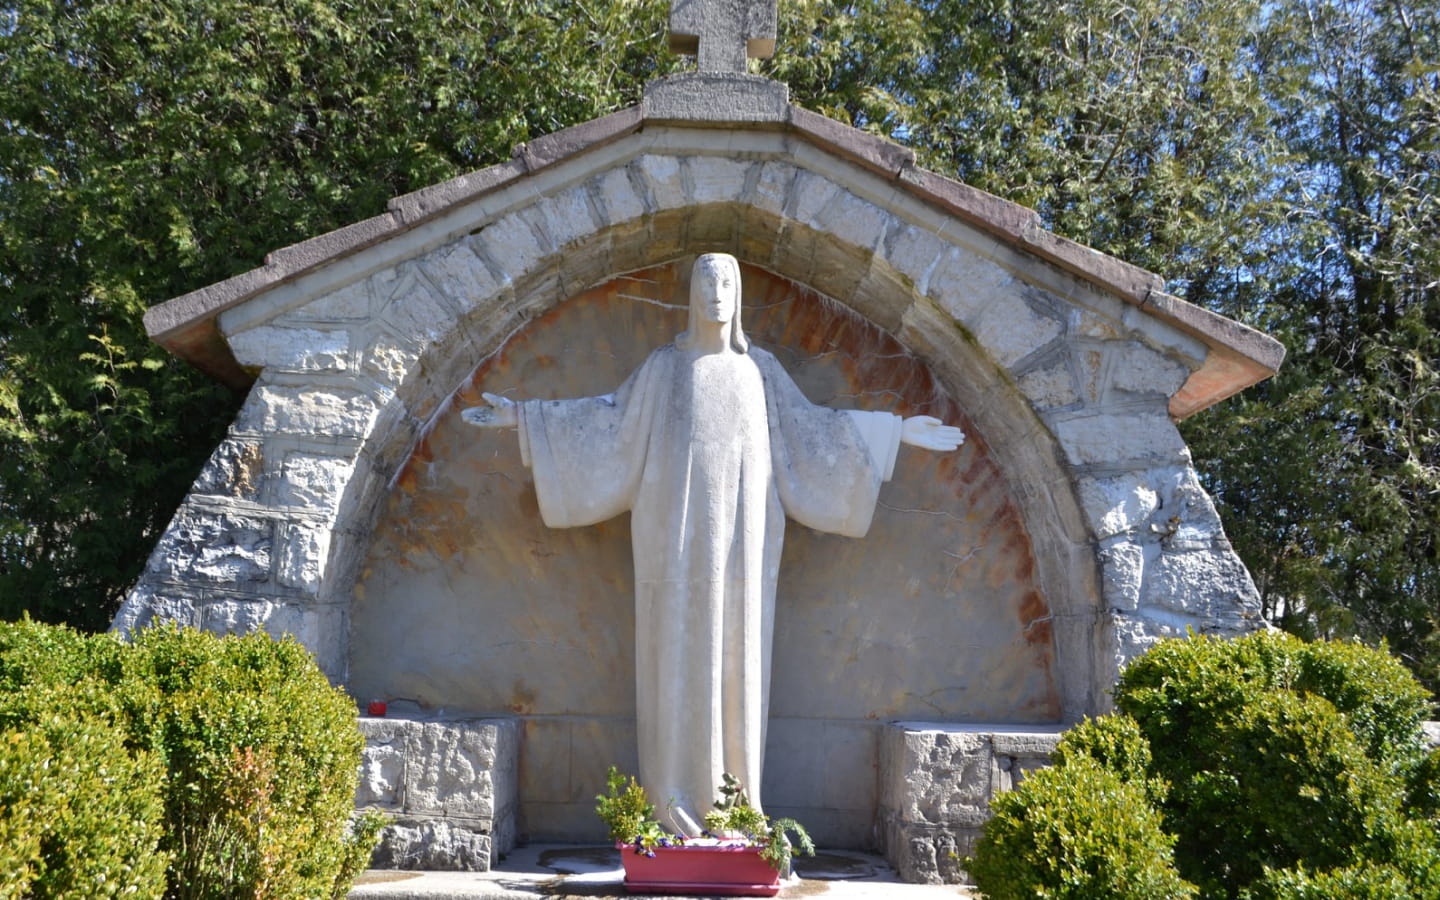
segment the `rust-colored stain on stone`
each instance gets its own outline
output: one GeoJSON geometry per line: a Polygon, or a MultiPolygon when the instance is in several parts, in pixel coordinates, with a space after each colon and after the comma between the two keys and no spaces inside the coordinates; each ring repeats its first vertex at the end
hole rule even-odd
{"type": "MultiPolygon", "coordinates": [[[[633,715],[633,584],[628,515],[590,528],[551,530],[541,524],[529,472],[520,464],[516,434],[475,429],[460,421],[460,409],[481,404],[481,391],[517,398],[586,397],[614,390],[650,353],[686,328],[684,272],[668,266],[624,276],[555,306],[482,361],[406,465],[381,510],[353,610],[351,688],[357,695],[406,697],[457,711],[626,717],[633,715]]],[[[925,365],[885,332],[839,304],[778,276],[746,266],[743,326],[753,342],[775,354],[811,400],[829,406],[932,415],[964,428],[969,438],[959,452],[936,455],[905,446],[865,539],[846,539],[789,524],[779,580],[771,716],[857,720],[920,719],[946,721],[1050,722],[1060,715],[1048,605],[1037,584],[1033,551],[1018,508],[985,440],[925,365]]]]}

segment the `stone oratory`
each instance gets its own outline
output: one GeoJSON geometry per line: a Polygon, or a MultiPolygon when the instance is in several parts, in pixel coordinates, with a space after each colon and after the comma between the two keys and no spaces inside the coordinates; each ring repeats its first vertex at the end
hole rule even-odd
{"type": "Polygon", "coordinates": [[[459,414],[486,393],[544,399],[605,394],[685,326],[687,279],[695,256],[718,250],[741,260],[747,335],[775,356],[814,404],[932,416],[962,426],[969,440],[952,454],[901,449],[866,538],[841,538],[790,524],[779,571],[763,792],[768,813],[795,816],[826,846],[879,849],[912,880],[953,879],[994,794],[1043,761],[1062,727],[1104,709],[1119,666],[1160,638],[1187,632],[1236,634],[1259,626],[1257,594],[1199,483],[1175,422],[1273,374],[1284,354],[1276,340],[1166,294],[1160,277],[1045,231],[1033,212],[918,167],[910,150],[789,104],[786,86],[745,72],[745,58],[774,48],[774,1],[682,0],[671,7],[672,44],[699,57],[699,70],[651,82],[640,104],[522,145],[510,161],[393,199],[382,215],[271,253],[262,267],[153,307],[145,321],[154,340],[248,397],[114,620],[120,631],[173,621],[221,632],[262,630],[296,636],[358,701],[386,700],[388,716],[361,718],[368,741],[359,803],[395,814],[379,862],[415,868],[484,868],[518,839],[580,841],[604,837],[592,806],[609,764],[635,771],[634,594],[628,513],[589,528],[545,529],[514,435],[467,428],[459,414]]]}

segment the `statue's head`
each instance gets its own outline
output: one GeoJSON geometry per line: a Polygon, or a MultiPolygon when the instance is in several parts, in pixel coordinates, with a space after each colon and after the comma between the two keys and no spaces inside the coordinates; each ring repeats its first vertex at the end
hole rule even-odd
{"type": "MultiPolygon", "coordinates": [[[[707,253],[698,257],[692,267],[689,292],[689,334],[703,323],[728,323],[730,327],[730,344],[736,352],[744,353],[748,351],[748,342],[742,331],[740,314],[741,296],[741,285],[739,264],[735,257],[724,253],[707,253]]],[[[676,342],[683,346],[687,335],[682,335],[676,342]]]]}

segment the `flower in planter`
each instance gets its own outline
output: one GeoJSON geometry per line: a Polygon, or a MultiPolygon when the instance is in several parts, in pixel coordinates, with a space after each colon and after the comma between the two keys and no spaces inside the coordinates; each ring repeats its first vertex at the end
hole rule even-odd
{"type": "Polygon", "coordinates": [[[633,846],[635,854],[654,857],[657,848],[678,848],[702,843],[710,846],[758,848],[761,858],[777,871],[788,869],[795,845],[803,854],[814,855],[814,845],[805,829],[793,819],[783,818],[774,821],[751,805],[741,783],[732,775],[725,773],[715,808],[704,816],[706,830],[704,838],[694,839],[666,832],[654,816],[655,811],[644,790],[633,777],[622,775],[614,765],[607,772],[607,794],[597,795],[597,813],[608,827],[611,840],[618,844],[633,846]]]}

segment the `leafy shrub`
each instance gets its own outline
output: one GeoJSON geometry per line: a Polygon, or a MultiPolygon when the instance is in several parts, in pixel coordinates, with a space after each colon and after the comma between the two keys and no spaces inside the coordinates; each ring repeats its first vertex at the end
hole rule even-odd
{"type": "Polygon", "coordinates": [[[0,897],[5,900],[62,898],[158,900],[165,890],[166,857],[156,849],[162,834],[161,769],[151,753],[129,754],[117,729],[97,719],[83,719],[60,712],[28,725],[0,732],[0,897]]]}
{"type": "Polygon", "coordinates": [[[1052,758],[1052,764],[1062,767],[1078,759],[1089,759],[1126,782],[1143,788],[1151,804],[1161,804],[1168,792],[1168,783],[1154,776],[1152,769],[1152,751],[1137,723],[1127,716],[1110,715],[1098,718],[1088,718],[1062,735],[1052,758]]]}
{"type": "Polygon", "coordinates": [[[166,806],[169,825],[165,846],[175,852],[171,889],[176,898],[309,898],[344,895],[344,885],[336,884],[348,856],[348,832],[363,741],[356,726],[353,702],[330,685],[301,644],[274,640],[263,634],[222,639],[197,631],[155,627],[137,635],[127,678],[155,686],[148,706],[135,711],[136,738],[153,742],[163,751],[168,767],[166,806]]]}
{"type": "Polygon", "coordinates": [[[1389,862],[1366,860],[1344,867],[1319,872],[1303,868],[1269,871],[1243,895],[1246,900],[1403,900],[1440,900],[1440,840],[1431,826],[1421,822],[1409,822],[1401,826],[1394,835],[1396,839],[1389,862]]]}
{"type": "Polygon", "coordinates": [[[1149,804],[1143,784],[1129,782],[1084,755],[1071,755],[1065,764],[1033,773],[1013,791],[999,796],[992,804],[993,816],[966,867],[981,891],[991,900],[1031,900],[1039,896],[1056,900],[1177,900],[1194,896],[1194,887],[1179,878],[1171,858],[1174,839],[1163,833],[1161,815],[1149,804]]]}
{"type": "Polygon", "coordinates": [[[165,820],[159,847],[170,860],[167,897],[173,900],[237,898],[279,900],[343,897],[374,844],[378,823],[369,819],[350,826],[362,742],[351,701],[328,683],[302,645],[261,635],[226,638],[170,627],[146,630],[130,646],[104,635],[85,637],[65,629],[24,623],[0,623],[0,690],[5,693],[0,725],[21,728],[60,707],[117,729],[135,759],[154,754],[164,765],[161,795],[165,820]]]}
{"type": "Polygon", "coordinates": [[[1405,775],[1413,776],[1421,766],[1420,722],[1428,696],[1401,665],[1384,653],[1351,644],[1306,643],[1287,635],[1262,633],[1230,641],[1205,638],[1163,642],[1125,669],[1116,691],[1116,707],[1133,718],[1152,749],[1154,774],[1171,785],[1163,806],[1167,830],[1176,835],[1176,864],[1183,875],[1201,886],[1206,895],[1235,896],[1270,870],[1327,870],[1392,861],[1397,832],[1404,824],[1405,775]]]}

